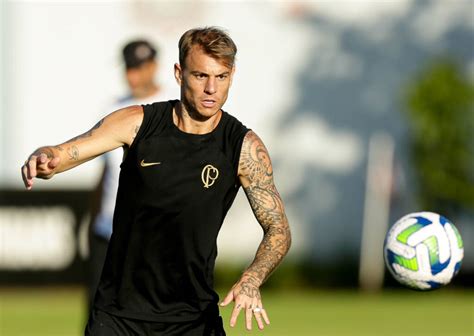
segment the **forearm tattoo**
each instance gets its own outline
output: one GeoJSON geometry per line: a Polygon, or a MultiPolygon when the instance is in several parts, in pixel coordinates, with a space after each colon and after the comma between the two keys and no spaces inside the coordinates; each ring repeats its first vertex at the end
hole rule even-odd
{"type": "Polygon", "coordinates": [[[80,135],[73,138],[66,142],[68,143],[84,138],[90,137],[92,135],[93,131],[99,128],[100,128],[104,121],[104,118],[98,122],[88,131],[80,135]]]}
{"type": "Polygon", "coordinates": [[[259,138],[253,132],[249,132],[244,139],[239,165],[239,169],[243,175],[247,177],[250,183],[244,189],[254,213],[257,219],[264,231],[264,237],[258,249],[254,260],[245,273],[251,274],[254,282],[263,283],[280,263],[290,248],[291,242],[291,235],[282,200],[274,184],[272,166],[267,150],[259,138]]]}
{"type": "MultiPolygon", "coordinates": [[[[93,132],[99,128],[100,128],[103,123],[105,118],[103,118],[98,122],[88,131],[67,141],[64,145],[66,145],[78,140],[90,137],[93,133],[93,132]]],[[[68,155],[70,161],[78,161],[79,159],[79,155],[80,155],[78,147],[74,145],[66,147],[66,151],[68,155]]],[[[56,149],[60,151],[64,151],[63,147],[58,145],[58,146],[53,147],[56,149]]]]}
{"type": "Polygon", "coordinates": [[[79,160],[79,150],[76,146],[72,145],[74,146],[68,147],[67,152],[69,156],[69,160],[74,161],[75,161],[79,160]]]}

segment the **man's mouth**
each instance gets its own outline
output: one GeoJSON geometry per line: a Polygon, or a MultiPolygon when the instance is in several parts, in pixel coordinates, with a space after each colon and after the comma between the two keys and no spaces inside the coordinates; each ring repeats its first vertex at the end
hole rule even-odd
{"type": "Polygon", "coordinates": [[[207,108],[211,108],[215,106],[216,102],[215,100],[209,99],[205,99],[203,100],[202,101],[202,105],[207,108]]]}

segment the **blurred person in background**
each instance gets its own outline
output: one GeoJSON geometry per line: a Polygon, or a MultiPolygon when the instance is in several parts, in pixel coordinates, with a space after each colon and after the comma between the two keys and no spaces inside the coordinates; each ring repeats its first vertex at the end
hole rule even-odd
{"type": "Polygon", "coordinates": [[[226,214],[233,202],[240,186],[244,189],[252,209],[264,233],[254,259],[225,297],[220,306],[234,303],[229,325],[234,326],[241,311],[244,316],[247,329],[251,330],[254,319],[260,329],[270,322],[260,294],[260,288],[288,252],[291,242],[291,235],[282,200],[274,184],[272,166],[268,152],[260,138],[235,118],[221,109],[227,99],[235,69],[236,46],[230,37],[219,28],[208,27],[186,31],[179,41],[179,62],[174,65],[174,73],[181,90],[180,100],[172,100],[146,105],[135,105],[114,112],[102,119],[89,131],[57,146],[40,147],[29,156],[22,168],[22,176],[27,190],[32,189],[34,178],[47,179],[118,147],[125,148],[125,155],[122,163],[114,219],[114,227],[100,281],[86,330],[87,335],[225,335],[218,307],[218,296],[213,287],[213,277],[217,248],[217,236],[226,214]]]}
{"type": "MultiPolygon", "coordinates": [[[[89,310],[91,309],[105,259],[108,243],[112,233],[112,224],[119,179],[120,168],[124,155],[122,147],[103,154],[104,167],[101,178],[93,196],[92,217],[89,233],[89,257],[87,283],[89,306],[89,310]]],[[[163,91],[156,82],[156,78],[158,67],[158,49],[148,41],[140,39],[131,41],[123,47],[122,52],[126,79],[129,92],[110,107],[107,111],[114,111],[127,106],[157,102],[165,99],[163,91]]]]}

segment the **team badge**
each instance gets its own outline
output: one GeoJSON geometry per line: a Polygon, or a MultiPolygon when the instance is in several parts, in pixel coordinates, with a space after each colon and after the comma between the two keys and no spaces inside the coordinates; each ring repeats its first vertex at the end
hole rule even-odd
{"type": "Polygon", "coordinates": [[[218,169],[213,166],[209,164],[203,168],[201,175],[201,178],[204,185],[204,188],[208,188],[214,184],[219,175],[219,173],[218,169]]]}

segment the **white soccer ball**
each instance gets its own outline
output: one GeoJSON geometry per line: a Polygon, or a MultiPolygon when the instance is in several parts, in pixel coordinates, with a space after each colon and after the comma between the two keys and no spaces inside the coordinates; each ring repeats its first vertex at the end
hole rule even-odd
{"type": "Polygon", "coordinates": [[[390,229],[387,234],[384,245],[384,254],[387,267],[396,280],[402,284],[417,290],[429,290],[438,288],[449,283],[458,272],[460,268],[464,253],[462,239],[458,231],[452,223],[444,217],[438,214],[430,212],[420,212],[406,215],[397,221],[390,229]]]}

